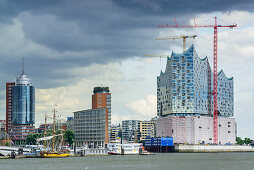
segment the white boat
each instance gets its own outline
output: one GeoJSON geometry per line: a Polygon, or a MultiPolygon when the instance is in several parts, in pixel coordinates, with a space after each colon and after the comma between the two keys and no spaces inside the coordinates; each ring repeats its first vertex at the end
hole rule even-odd
{"type": "Polygon", "coordinates": [[[19,154],[19,150],[22,150],[23,154],[28,153],[32,150],[29,148],[25,148],[10,146],[0,146],[0,155],[6,156],[10,156],[12,151],[14,151],[17,156],[19,154]]]}
{"type": "Polygon", "coordinates": [[[114,155],[136,155],[141,153],[142,151],[142,143],[126,143],[122,144],[118,143],[111,143],[107,144],[107,146],[108,150],[109,148],[109,152],[107,153],[114,155]]]}

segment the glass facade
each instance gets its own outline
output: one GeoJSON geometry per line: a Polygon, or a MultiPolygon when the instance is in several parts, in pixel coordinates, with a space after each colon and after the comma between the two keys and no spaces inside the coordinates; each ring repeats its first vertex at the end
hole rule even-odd
{"type": "MultiPolygon", "coordinates": [[[[158,116],[174,115],[201,114],[209,115],[213,114],[213,98],[212,94],[213,84],[213,76],[207,57],[203,59],[200,59],[195,50],[193,45],[184,53],[179,54],[172,52],[171,58],[168,58],[165,73],[161,72],[160,76],[157,77],[157,112],[158,116]]],[[[219,115],[226,116],[233,116],[233,78],[228,79],[222,70],[218,75],[218,107],[219,115]]]]}
{"type": "Polygon", "coordinates": [[[133,141],[134,139],[134,134],[135,130],[138,130],[138,123],[141,121],[137,120],[125,120],[123,121],[122,122],[122,133],[123,139],[129,141],[133,141]]]}
{"type": "Polygon", "coordinates": [[[93,109],[78,111],[79,112],[74,112],[74,124],[75,140],[76,142],[92,144],[96,144],[98,146],[102,146],[104,145],[105,137],[105,131],[106,123],[105,119],[106,111],[105,107],[100,109],[93,109]]]}
{"type": "Polygon", "coordinates": [[[15,85],[17,86],[13,86],[12,91],[13,96],[12,103],[12,120],[13,124],[34,124],[35,122],[35,90],[34,86],[25,86],[15,85]]]}

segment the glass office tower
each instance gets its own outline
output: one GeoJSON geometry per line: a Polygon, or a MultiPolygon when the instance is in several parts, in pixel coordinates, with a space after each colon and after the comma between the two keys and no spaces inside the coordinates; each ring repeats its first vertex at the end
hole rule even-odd
{"type": "Polygon", "coordinates": [[[35,88],[32,84],[31,79],[26,76],[22,70],[22,74],[16,78],[16,80],[15,84],[12,88],[12,138],[15,140],[25,140],[27,135],[30,133],[34,133],[35,131],[35,127],[33,126],[35,123],[35,88]]]}
{"type": "Polygon", "coordinates": [[[12,119],[14,124],[34,124],[35,122],[35,89],[33,85],[32,87],[31,79],[26,76],[27,75],[22,74],[16,78],[16,85],[12,87],[12,92],[13,96],[12,103],[12,119]]]}

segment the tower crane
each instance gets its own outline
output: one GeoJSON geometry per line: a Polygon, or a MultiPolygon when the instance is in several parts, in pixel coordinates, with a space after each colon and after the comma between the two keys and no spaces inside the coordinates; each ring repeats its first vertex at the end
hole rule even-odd
{"type": "Polygon", "coordinates": [[[172,36],[168,37],[156,38],[156,40],[163,40],[174,39],[172,40],[179,39],[183,39],[183,52],[187,51],[186,50],[186,39],[189,38],[193,38],[194,39],[198,36],[196,35],[190,36],[182,35],[180,36],[172,36]]]}
{"type": "Polygon", "coordinates": [[[170,56],[168,55],[156,55],[144,54],[144,56],[153,57],[161,57],[159,58],[170,56]]]}
{"type": "Polygon", "coordinates": [[[214,21],[215,21],[213,25],[197,25],[194,17],[194,25],[178,25],[175,17],[175,25],[159,25],[156,27],[161,28],[213,28],[214,30],[214,34],[213,57],[213,93],[212,91],[214,102],[214,108],[213,106],[214,112],[213,118],[214,126],[214,143],[217,144],[218,144],[218,120],[217,101],[217,60],[218,54],[217,56],[218,42],[218,28],[232,28],[237,27],[237,24],[227,25],[218,25],[217,22],[217,17],[214,17],[214,21]]]}

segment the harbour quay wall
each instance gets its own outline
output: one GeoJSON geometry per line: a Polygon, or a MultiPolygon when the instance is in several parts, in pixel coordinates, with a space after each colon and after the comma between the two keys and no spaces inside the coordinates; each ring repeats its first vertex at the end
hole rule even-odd
{"type": "Polygon", "coordinates": [[[81,156],[102,156],[109,155],[108,153],[108,149],[98,148],[89,148],[85,149],[77,149],[76,154],[77,154],[81,156]]]}
{"type": "Polygon", "coordinates": [[[175,152],[193,152],[191,153],[196,152],[200,153],[203,152],[203,153],[210,152],[254,152],[254,147],[250,146],[232,145],[184,145],[178,144],[180,145],[175,145],[174,148],[175,152]]]}

